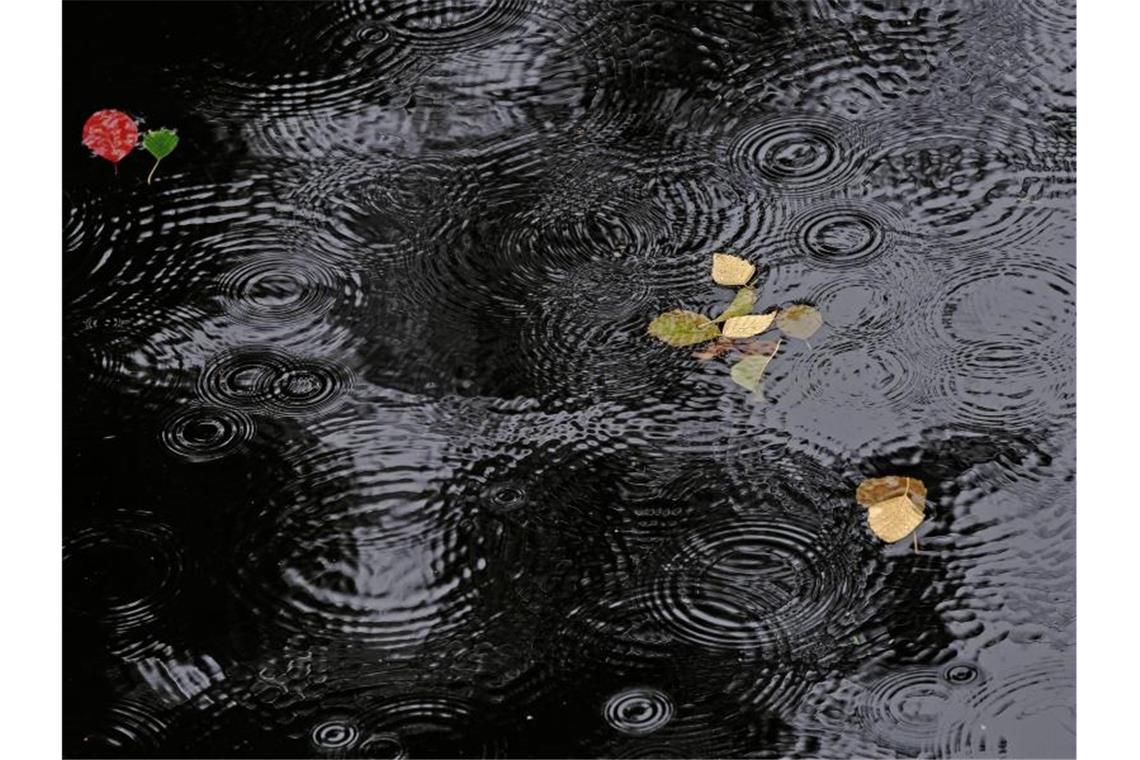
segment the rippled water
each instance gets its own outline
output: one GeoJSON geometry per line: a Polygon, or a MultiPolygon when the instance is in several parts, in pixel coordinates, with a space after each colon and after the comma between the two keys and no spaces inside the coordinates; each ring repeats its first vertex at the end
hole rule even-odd
{"type": "Polygon", "coordinates": [[[1067,0],[699,3],[525,0],[358,0],[342,3],[68,4],[66,18],[64,183],[65,405],[65,745],[69,757],[1068,757],[1074,754],[1074,377],[1075,9],[1067,0]],[[713,312],[731,296],[708,281],[710,253],[730,250],[760,264],[760,306],[812,303],[827,321],[811,341],[786,343],[769,367],[761,403],[739,391],[723,366],[653,342],[644,328],[657,313],[679,307],[713,312]],[[853,494],[863,478],[887,474],[917,477],[930,489],[920,550],[875,539],[853,494]],[[79,143],[86,115],[111,106],[182,139],[147,186],[148,157],[136,152],[114,172],[79,143]]]}

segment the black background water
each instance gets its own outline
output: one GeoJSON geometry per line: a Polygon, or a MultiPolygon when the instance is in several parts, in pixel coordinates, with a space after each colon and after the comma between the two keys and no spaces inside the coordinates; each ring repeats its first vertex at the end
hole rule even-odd
{"type": "Polygon", "coordinates": [[[424,2],[65,4],[64,86],[65,379],[64,736],[68,756],[324,757],[1068,757],[1074,753],[1074,6],[1064,2],[770,3],[424,2]],[[760,307],[813,303],[828,321],[813,339],[785,344],[769,368],[761,404],[731,382],[725,363],[702,363],[645,335],[647,321],[671,307],[715,311],[732,297],[709,281],[709,255],[724,249],[761,264],[760,307]],[[930,487],[920,553],[875,539],[852,495],[864,477],[908,473],[930,487]],[[137,150],[114,171],[79,143],[85,117],[108,106],[180,132],[181,144],[146,185],[149,157],[137,150]]]}

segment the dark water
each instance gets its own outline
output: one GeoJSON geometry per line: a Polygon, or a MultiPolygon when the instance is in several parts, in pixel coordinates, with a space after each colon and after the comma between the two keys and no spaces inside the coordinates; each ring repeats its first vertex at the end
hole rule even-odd
{"type": "Polygon", "coordinates": [[[67,755],[125,757],[1065,757],[1074,755],[1074,375],[1075,11],[1065,1],[697,3],[363,0],[340,4],[66,4],[64,192],[65,349],[64,728],[67,755]],[[713,312],[732,295],[708,280],[710,253],[729,250],[761,264],[760,306],[813,303],[828,322],[810,342],[786,342],[769,368],[762,403],[731,383],[727,367],[654,342],[644,330],[655,314],[677,307],[713,312]],[[182,142],[146,185],[151,160],[138,150],[114,172],[79,143],[85,117],[108,106],[180,132],[182,142]],[[864,477],[916,476],[930,488],[920,550],[875,539],[853,494],[864,477]]]}

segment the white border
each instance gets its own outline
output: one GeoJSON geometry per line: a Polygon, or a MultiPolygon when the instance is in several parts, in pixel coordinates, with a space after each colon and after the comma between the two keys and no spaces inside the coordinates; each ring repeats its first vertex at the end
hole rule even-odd
{"type": "MultiPolygon", "coordinates": [[[[1079,0],[1078,397],[1079,402],[1078,743],[1081,758],[1111,758],[1134,754],[1136,649],[1140,631],[1134,624],[1140,560],[1137,517],[1140,468],[1132,461],[1138,435],[1133,389],[1140,381],[1134,371],[1136,335],[1130,307],[1140,300],[1136,230],[1140,217],[1139,173],[1140,121],[1135,120],[1140,49],[1140,15],[1133,3],[1079,0]]],[[[4,113],[0,126],[5,155],[2,325],[5,366],[2,381],[5,494],[3,509],[4,708],[6,757],[61,757],[60,481],[61,309],[61,5],[50,2],[24,2],[7,6],[2,57],[4,113]]]]}
{"type": "Polygon", "coordinates": [[[61,757],[62,745],[61,700],[61,280],[62,236],[61,213],[61,5],[50,2],[31,2],[6,5],[2,55],[4,114],[0,121],[0,144],[4,153],[3,198],[4,239],[0,305],[4,370],[0,375],[0,401],[3,405],[2,457],[4,478],[2,570],[3,648],[3,717],[8,730],[4,732],[3,755],[10,757],[61,757]]]}
{"type": "Polygon", "coordinates": [[[1138,488],[1136,395],[1131,392],[1140,382],[1136,375],[1130,310],[1140,300],[1137,231],[1140,218],[1140,193],[1133,187],[1140,178],[1136,157],[1140,144],[1135,78],[1140,47],[1140,16],[1134,3],[1080,0],[1078,10],[1078,493],[1078,756],[1091,759],[1134,756],[1137,752],[1135,693],[1138,637],[1135,584],[1140,577],[1140,548],[1134,545],[1140,530],[1134,496],[1138,488]]]}

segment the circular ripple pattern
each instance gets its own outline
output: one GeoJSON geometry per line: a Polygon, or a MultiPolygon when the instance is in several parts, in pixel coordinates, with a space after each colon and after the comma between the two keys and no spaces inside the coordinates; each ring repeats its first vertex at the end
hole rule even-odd
{"type": "Polygon", "coordinates": [[[313,746],[319,750],[342,750],[354,746],[360,738],[360,732],[357,726],[349,720],[341,719],[331,719],[316,725],[310,735],[313,746]]]}
{"type": "Polygon", "coordinates": [[[974,683],[980,679],[984,678],[978,667],[971,663],[963,662],[953,662],[943,667],[941,674],[943,679],[949,683],[955,685],[965,685],[974,683]]]}
{"type": "Polygon", "coordinates": [[[247,347],[225,352],[213,358],[203,370],[198,379],[198,392],[205,401],[223,408],[292,416],[309,414],[328,409],[341,400],[354,383],[354,375],[347,369],[334,363],[317,359],[302,359],[270,347],[247,347]]]}
{"type": "Polygon", "coordinates": [[[253,435],[255,428],[253,420],[249,415],[234,409],[216,409],[205,407],[198,407],[183,411],[168,418],[161,432],[161,440],[171,451],[191,461],[203,462],[220,458],[239,450],[253,435]]]}
{"type": "Polygon", "coordinates": [[[861,163],[861,153],[852,139],[853,129],[841,120],[810,115],[783,115],[753,123],[741,127],[727,149],[727,161],[737,172],[784,194],[812,194],[841,189],[856,177],[861,163]]]}
{"type": "Polygon", "coordinates": [[[924,309],[931,334],[946,345],[970,350],[980,339],[1017,346],[1026,353],[1051,347],[1067,350],[1066,344],[1074,339],[1076,296],[1075,273],[1071,265],[1036,257],[1020,257],[1016,262],[988,261],[954,269],[943,275],[944,286],[932,299],[932,308],[924,309]]]}
{"type": "Polygon", "coordinates": [[[990,678],[970,689],[960,716],[943,726],[934,748],[941,757],[1041,757],[1053,754],[1052,747],[1070,745],[1074,742],[1076,722],[1074,704],[1076,681],[1072,663],[1048,659],[1030,664],[1019,673],[990,678]]]}
{"type": "Polygon", "coordinates": [[[968,349],[946,352],[927,364],[937,380],[935,389],[943,404],[953,410],[960,425],[987,430],[1039,429],[1044,421],[1060,421],[1070,417],[1075,406],[1075,370],[1071,355],[1065,351],[1027,350],[1022,346],[978,339],[968,349]]]}
{"type": "Polygon", "coordinates": [[[271,348],[243,348],[221,354],[213,358],[202,371],[198,381],[198,391],[204,400],[223,408],[260,411],[270,406],[275,380],[287,372],[290,364],[288,355],[271,348]]]}
{"type": "MultiPolygon", "coordinates": [[[[436,52],[451,52],[486,44],[513,31],[527,11],[528,0],[491,0],[475,3],[464,0],[398,0],[382,5],[384,21],[395,36],[405,40],[415,49],[436,52]]],[[[357,4],[366,7],[373,4],[363,0],[357,4]]]]}
{"type": "Polygon", "coordinates": [[[530,503],[524,483],[509,481],[493,484],[484,490],[481,504],[491,511],[497,513],[513,512],[526,506],[530,503]]]}
{"type": "Polygon", "coordinates": [[[239,320],[255,324],[279,325],[313,319],[328,311],[336,301],[339,278],[334,268],[313,258],[283,259],[276,257],[264,256],[251,259],[234,268],[220,279],[218,286],[223,304],[229,314],[239,320]]]}
{"type": "Polygon", "coordinates": [[[919,413],[915,403],[923,389],[926,376],[921,367],[895,343],[888,341],[869,343],[860,340],[834,340],[827,342],[823,348],[788,354],[788,376],[796,381],[782,385],[777,399],[782,411],[793,412],[801,405],[821,411],[846,407],[856,408],[865,413],[875,410],[905,416],[919,413]]]}
{"type": "Polygon", "coordinates": [[[132,635],[158,620],[178,593],[183,567],[183,559],[178,538],[171,529],[147,513],[119,515],[102,523],[81,529],[65,542],[63,557],[65,605],[95,619],[112,636],[132,635]]]}
{"type": "Polygon", "coordinates": [[[829,268],[859,270],[874,261],[891,254],[898,244],[903,221],[901,217],[882,204],[866,202],[838,201],[814,206],[799,214],[791,221],[791,245],[812,263],[829,268]]]}
{"type": "Polygon", "coordinates": [[[865,699],[858,707],[858,716],[866,730],[875,736],[880,744],[908,753],[921,753],[934,744],[944,721],[961,709],[951,685],[941,678],[938,670],[924,668],[890,674],[879,681],[866,692],[865,699]]]}
{"type": "Polygon", "coordinates": [[[806,648],[837,619],[857,596],[856,568],[843,565],[840,551],[822,531],[821,526],[787,512],[761,518],[752,517],[711,525],[685,539],[677,553],[656,571],[650,604],[652,612],[679,637],[706,648],[756,651],[760,657],[787,658],[806,648]]]}
{"type": "Polygon", "coordinates": [[[673,717],[674,709],[673,703],[669,696],[659,690],[648,688],[635,688],[613,695],[607,702],[603,711],[606,721],[619,732],[632,735],[648,735],[667,725],[673,717]]]}
{"type": "Polygon", "coordinates": [[[289,415],[300,415],[318,412],[335,404],[353,384],[353,376],[348,370],[331,362],[307,360],[302,364],[287,370],[274,378],[270,391],[270,405],[275,411],[289,415]]]}
{"type": "Polygon", "coordinates": [[[91,719],[99,724],[81,728],[81,735],[78,740],[85,752],[98,757],[154,757],[161,753],[169,728],[169,719],[154,705],[135,699],[123,698],[98,711],[91,719]]]}

